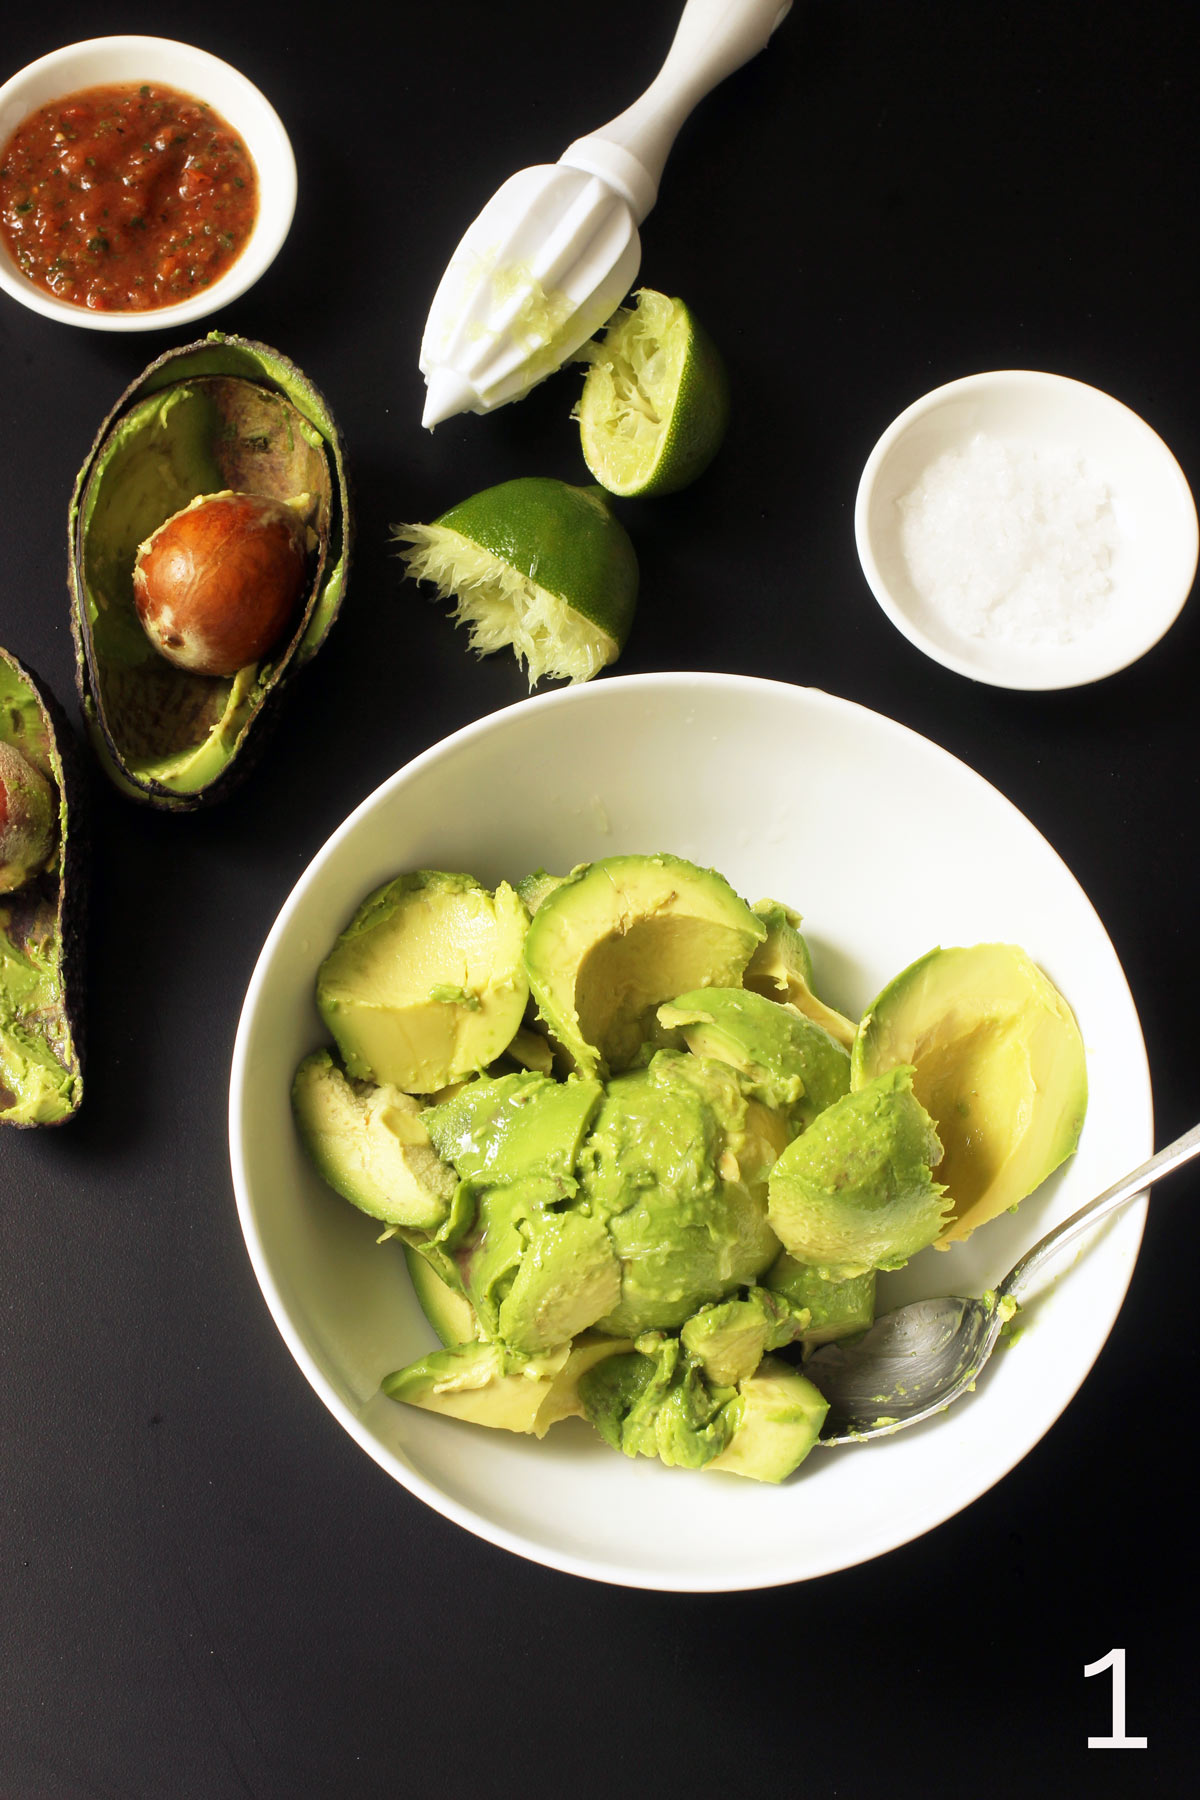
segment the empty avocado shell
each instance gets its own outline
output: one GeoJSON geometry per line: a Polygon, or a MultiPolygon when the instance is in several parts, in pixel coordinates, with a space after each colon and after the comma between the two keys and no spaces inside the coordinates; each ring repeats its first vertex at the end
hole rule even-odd
{"type": "Polygon", "coordinates": [[[159,357],[127,390],[104,422],[76,482],[70,509],[70,581],[77,678],[87,728],[107,774],[124,793],[162,809],[188,810],[219,800],[245,773],[293,676],[320,648],[339,609],[347,573],[352,531],[339,432],[319,391],[285,357],[261,344],[213,331],[207,338],[159,357]],[[133,568],[139,546],[161,523],[199,496],[230,490],[286,501],[304,495],[312,545],[307,585],[285,638],[269,655],[229,676],[199,675],[172,665],[154,648],[139,622],[133,598],[133,568]]]}
{"type": "Polygon", "coordinates": [[[49,854],[41,868],[13,874],[13,887],[0,894],[0,1124],[28,1126],[60,1124],[79,1108],[83,1091],[82,1050],[83,924],[86,912],[83,799],[86,779],[77,746],[59,706],[34,675],[9,653],[0,648],[0,743],[12,748],[50,783],[56,815],[49,854]]]}

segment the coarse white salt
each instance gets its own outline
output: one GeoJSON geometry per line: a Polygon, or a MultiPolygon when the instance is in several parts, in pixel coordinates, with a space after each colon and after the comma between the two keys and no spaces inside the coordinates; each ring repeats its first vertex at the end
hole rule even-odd
{"type": "Polygon", "coordinates": [[[944,452],[928,465],[914,486],[900,498],[900,543],[914,584],[921,597],[961,634],[1031,646],[1070,643],[1108,616],[1113,589],[1108,569],[1119,538],[1107,487],[1087,473],[1080,453],[1011,447],[981,433],[960,449],[944,452]]]}

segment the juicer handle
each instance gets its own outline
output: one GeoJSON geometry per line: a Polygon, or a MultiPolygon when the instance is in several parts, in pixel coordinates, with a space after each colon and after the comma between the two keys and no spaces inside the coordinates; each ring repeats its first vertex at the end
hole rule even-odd
{"type": "Polygon", "coordinates": [[[558,161],[598,176],[626,200],[638,224],[655,204],[662,169],[679,129],[698,101],[740,66],[762,50],[791,7],[791,0],[688,0],[660,73],[636,102],[608,124],[572,143],[558,161]]]}

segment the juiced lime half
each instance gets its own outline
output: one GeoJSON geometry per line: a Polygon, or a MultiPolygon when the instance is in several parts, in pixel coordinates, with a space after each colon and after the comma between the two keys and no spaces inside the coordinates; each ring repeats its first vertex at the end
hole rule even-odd
{"type": "Polygon", "coordinates": [[[618,311],[602,336],[585,346],[580,356],[591,364],[577,409],[583,454],[591,473],[608,491],[621,496],[659,494],[679,490],[697,477],[712,459],[725,433],[729,410],[728,384],[723,362],[714,345],[684,303],[647,288],[634,294],[635,306],[618,311]]]}
{"type": "Polygon", "coordinates": [[[531,687],[546,676],[582,682],[616,659],[626,641],[636,606],[639,573],[632,543],[599,489],[575,487],[552,478],[524,477],[489,488],[456,505],[430,525],[402,525],[392,528],[410,577],[434,583],[443,599],[453,599],[455,622],[468,626],[470,646],[481,656],[509,647],[525,665],[531,687]]]}

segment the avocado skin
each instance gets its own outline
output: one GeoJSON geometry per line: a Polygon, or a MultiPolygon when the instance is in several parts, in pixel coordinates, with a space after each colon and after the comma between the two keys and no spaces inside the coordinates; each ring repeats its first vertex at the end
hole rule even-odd
{"type": "Polygon", "coordinates": [[[86,930],[92,821],[89,768],[64,711],[54,694],[34,671],[2,647],[0,657],[12,675],[28,689],[41,714],[51,766],[60,796],[60,836],[57,866],[28,885],[53,906],[60,986],[61,1051],[54,1054],[72,1081],[72,1103],[60,1117],[42,1121],[13,1119],[0,1107],[0,1123],[20,1129],[57,1127],[76,1115],[83,1100],[86,1053],[86,930]]]}
{"type": "Polygon", "coordinates": [[[280,352],[253,340],[212,330],[204,339],[163,352],[125,389],[100,426],[74,484],[68,515],[68,580],[77,690],[89,738],[105,774],[124,795],[160,810],[185,813],[220,802],[251,773],[271,738],[293,677],[321,646],[339,611],[351,567],[354,533],[352,496],[338,425],[323,395],[313,382],[280,352]],[[80,524],[86,490],[101,453],[124,414],[139,401],[172,384],[207,375],[220,374],[255,382],[287,399],[324,438],[335,498],[325,570],[340,569],[340,578],[326,583],[330,601],[314,607],[300,641],[272,684],[243,737],[219,774],[194,793],[182,793],[152,777],[138,778],[128,768],[107,727],[99,701],[100,682],[90,632],[83,626],[86,609],[80,524]]]}

